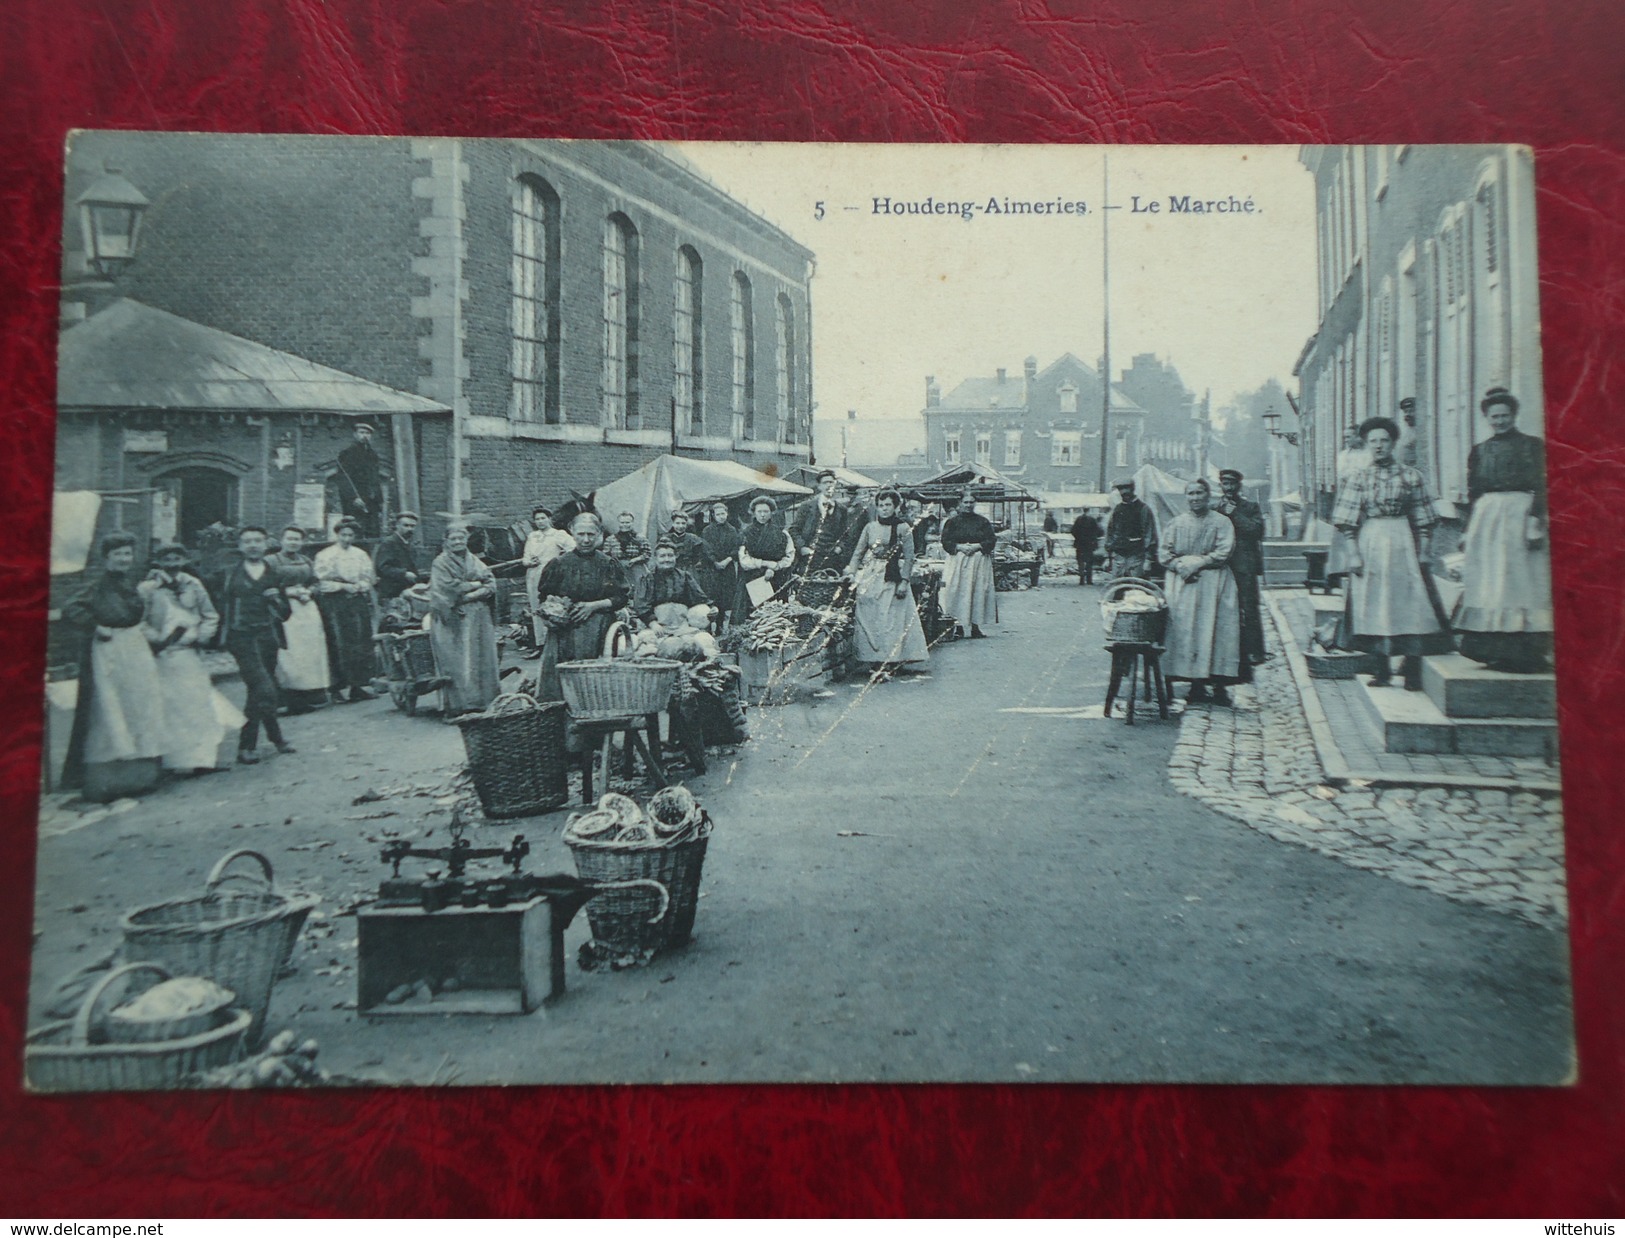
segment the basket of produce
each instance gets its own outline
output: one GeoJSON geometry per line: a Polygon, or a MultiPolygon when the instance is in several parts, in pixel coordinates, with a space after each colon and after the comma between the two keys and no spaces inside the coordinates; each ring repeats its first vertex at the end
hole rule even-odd
{"type": "Polygon", "coordinates": [[[1382,655],[1361,651],[1311,649],[1304,654],[1309,675],[1314,678],[1334,680],[1345,680],[1354,678],[1361,674],[1377,674],[1382,668],[1384,661],[1382,655]]]}
{"type": "Polygon", "coordinates": [[[1100,604],[1107,641],[1113,643],[1161,644],[1165,637],[1168,613],[1165,593],[1155,584],[1141,579],[1124,577],[1108,586],[1100,604]]]}
{"type": "Polygon", "coordinates": [[[129,911],[122,920],[124,958],[158,963],[176,975],[205,977],[237,995],[237,1005],[251,1016],[248,1044],[256,1044],[263,1031],[275,980],[290,957],[305,920],[318,900],[311,895],[286,895],[276,890],[270,862],[257,851],[239,850],[229,853],[215,865],[200,896],[177,898],[129,911]],[[243,857],[255,860],[262,871],[258,878],[227,872],[231,865],[243,857]],[[247,883],[246,889],[232,883],[247,883]]]}
{"type": "Polygon", "coordinates": [[[560,702],[542,703],[521,692],[497,697],[484,713],[461,716],[455,720],[462,735],[469,772],[482,807],[488,817],[507,818],[538,815],[564,805],[569,799],[568,775],[569,757],[566,748],[566,706],[560,702]]]}
{"type": "Polygon", "coordinates": [[[646,811],[626,795],[606,794],[592,811],[573,815],[562,836],[573,854],[579,875],[599,889],[585,907],[594,938],[580,953],[583,967],[640,965],[660,952],[686,944],[692,935],[702,871],[712,825],[708,815],[684,786],[670,786],[653,795],[646,811]]]}
{"type": "Polygon", "coordinates": [[[680,666],[676,661],[657,658],[623,658],[562,662],[557,667],[561,688],[572,717],[579,721],[640,716],[661,711],[668,703],[680,666]]]}
{"type": "Polygon", "coordinates": [[[179,977],[162,980],[136,997],[114,1008],[107,1016],[106,1031],[108,1040],[122,1043],[151,1042],[178,1039],[198,1034],[218,1025],[218,1016],[236,1000],[234,994],[204,977],[179,977]]]}
{"type": "Polygon", "coordinates": [[[42,1091],[160,1090],[179,1087],[187,1077],[231,1063],[240,1056],[253,1018],[247,1010],[225,1008],[213,1009],[196,1032],[160,1040],[111,1041],[105,1005],[114,1001],[124,1006],[139,1003],[144,994],[134,994],[138,974],[151,979],[147,990],[170,979],[170,971],[152,962],[137,962],[112,969],[89,989],[74,1019],[43,1026],[28,1036],[25,1051],[25,1074],[30,1087],[42,1091]]]}

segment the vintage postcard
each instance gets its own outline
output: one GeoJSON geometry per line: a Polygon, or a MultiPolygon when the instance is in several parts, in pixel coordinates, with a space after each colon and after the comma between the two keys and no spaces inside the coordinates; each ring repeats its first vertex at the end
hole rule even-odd
{"type": "Polygon", "coordinates": [[[1151,148],[687,144],[79,132],[67,152],[47,719],[26,1078],[33,1090],[554,1083],[960,1081],[1563,1085],[1575,1078],[1548,553],[1532,155],[1518,146],[1151,148]]]}

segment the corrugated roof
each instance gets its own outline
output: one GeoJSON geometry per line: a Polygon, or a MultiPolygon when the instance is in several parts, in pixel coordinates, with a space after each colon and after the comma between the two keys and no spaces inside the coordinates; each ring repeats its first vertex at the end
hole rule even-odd
{"type": "Polygon", "coordinates": [[[58,401],[60,408],[202,410],[249,412],[319,412],[361,415],[450,412],[445,405],[355,376],[125,298],[64,332],[60,339],[58,401]]]}

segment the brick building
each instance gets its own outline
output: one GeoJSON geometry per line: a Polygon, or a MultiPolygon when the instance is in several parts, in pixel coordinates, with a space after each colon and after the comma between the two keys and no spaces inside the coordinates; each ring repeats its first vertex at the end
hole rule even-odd
{"type": "MultiPolygon", "coordinates": [[[[927,466],[934,472],[965,461],[985,464],[1036,493],[1094,491],[1099,481],[1102,391],[1099,373],[1068,352],[1041,371],[1035,357],[1027,358],[1019,378],[999,369],[994,376],[966,378],[944,396],[934,377],[926,378],[925,424],[927,466]]],[[[1131,473],[1142,461],[1142,442],[1149,414],[1114,383],[1106,467],[1108,484],[1117,475],[1131,473]]]]}
{"type": "Polygon", "coordinates": [[[1393,417],[1404,425],[1400,453],[1423,471],[1447,518],[1466,511],[1466,458],[1473,444],[1489,434],[1477,407],[1487,387],[1510,387],[1521,401],[1520,428],[1539,435],[1543,426],[1532,159],[1527,149],[1499,146],[1397,146],[1303,147],[1301,159],[1314,175],[1318,224],[1319,328],[1299,359],[1302,458],[1320,515],[1329,513],[1336,485],[1336,459],[1345,433],[1373,414],[1393,417]]]}
{"type": "MultiPolygon", "coordinates": [[[[675,158],[638,143],[91,133],[74,136],[65,184],[69,203],[110,164],[149,199],[135,261],[116,277],[126,316],[152,326],[154,313],[173,316],[174,336],[227,350],[259,346],[272,369],[313,365],[352,396],[365,389],[374,405],[336,407],[329,392],[303,408],[209,408],[207,391],[193,391],[184,407],[64,407],[59,435],[58,488],[118,489],[137,476],[181,505],[180,530],[194,529],[205,507],[230,523],[287,521],[293,487],[330,485],[336,454],[358,415],[380,422],[375,446],[391,476],[387,504],[431,513],[481,511],[502,522],[619,477],[664,452],[729,459],[779,473],[811,458],[810,252],[675,158]]],[[[78,294],[86,263],[76,218],[65,219],[65,323],[91,328],[109,293],[78,294]]]]}

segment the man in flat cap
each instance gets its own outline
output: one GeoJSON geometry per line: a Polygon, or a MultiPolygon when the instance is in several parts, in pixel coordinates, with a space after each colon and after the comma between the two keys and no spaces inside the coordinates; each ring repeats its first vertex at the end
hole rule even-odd
{"type": "Polygon", "coordinates": [[[1151,563],[1156,561],[1157,532],[1154,515],[1148,505],[1136,496],[1136,487],[1132,478],[1115,482],[1114,487],[1119,493],[1121,500],[1109,517],[1106,534],[1107,546],[1113,558],[1115,577],[1145,577],[1151,563]]]}
{"type": "Polygon", "coordinates": [[[1267,659],[1260,606],[1260,578],[1264,569],[1263,558],[1264,518],[1260,505],[1242,494],[1243,474],[1235,469],[1220,470],[1221,495],[1214,508],[1230,520],[1235,529],[1235,546],[1228,565],[1236,580],[1240,610],[1241,664],[1243,668],[1261,663],[1267,659]]]}
{"type": "Polygon", "coordinates": [[[342,516],[357,522],[360,538],[375,540],[381,533],[380,521],[383,508],[383,465],[372,445],[375,429],[374,424],[362,421],[353,426],[353,443],[338,454],[336,480],[342,516]]]}

